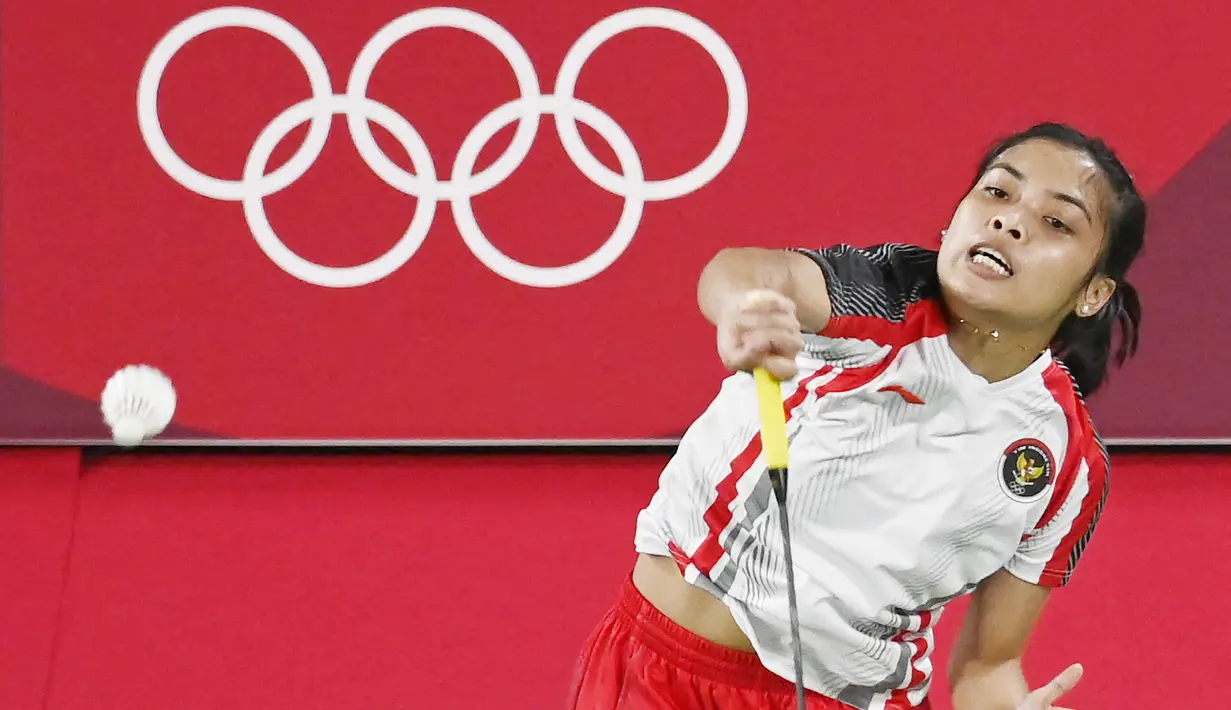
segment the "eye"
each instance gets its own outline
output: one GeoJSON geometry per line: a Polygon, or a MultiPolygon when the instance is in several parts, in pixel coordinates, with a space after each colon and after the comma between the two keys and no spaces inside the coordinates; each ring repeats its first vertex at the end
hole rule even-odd
{"type": "Polygon", "coordinates": [[[985,192],[997,199],[1007,199],[1010,195],[1004,190],[995,186],[986,186],[984,189],[985,192]]]}
{"type": "Polygon", "coordinates": [[[1052,228],[1062,232],[1071,234],[1072,230],[1062,221],[1053,217],[1047,217],[1046,221],[1052,228]]]}

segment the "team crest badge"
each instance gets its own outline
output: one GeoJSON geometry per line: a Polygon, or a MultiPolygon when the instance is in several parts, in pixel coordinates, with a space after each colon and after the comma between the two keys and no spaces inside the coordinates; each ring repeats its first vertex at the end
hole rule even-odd
{"type": "Polygon", "coordinates": [[[1045,492],[1054,477],[1054,458],[1045,444],[1035,439],[1023,439],[1015,442],[1006,449],[1000,461],[1000,477],[1001,487],[1010,498],[1020,502],[1028,502],[1036,499],[1045,492]]]}

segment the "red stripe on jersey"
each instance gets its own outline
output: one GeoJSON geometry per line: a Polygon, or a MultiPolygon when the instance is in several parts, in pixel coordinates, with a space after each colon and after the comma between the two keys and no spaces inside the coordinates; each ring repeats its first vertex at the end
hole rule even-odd
{"type": "Polygon", "coordinates": [[[817,389],[818,397],[831,393],[848,392],[871,382],[884,373],[900,353],[900,349],[894,349],[882,360],[878,364],[860,368],[845,370],[828,383],[817,389]]]}
{"type": "Polygon", "coordinates": [[[933,613],[929,611],[924,611],[919,614],[919,630],[913,632],[908,629],[902,631],[892,639],[897,643],[907,643],[914,649],[911,656],[910,665],[911,676],[907,687],[895,689],[886,704],[886,708],[905,707],[909,706],[909,700],[907,694],[921,686],[928,678],[928,674],[915,665],[929,653],[929,645],[926,635],[936,620],[933,613]]]}
{"type": "Polygon", "coordinates": [[[1082,440],[1084,433],[1076,414],[1079,408],[1083,408],[1076,394],[1070,375],[1054,361],[1045,371],[1043,375],[1044,384],[1064,413],[1068,430],[1065,458],[1060,468],[1052,497],[1039,522],[1035,527],[1040,530],[1053,520],[1070,493],[1078,475],[1083,454],[1082,440]]]}
{"type": "MultiPolygon", "coordinates": [[[[700,571],[708,576],[725,551],[720,542],[721,535],[733,518],[732,506],[737,496],[737,485],[740,479],[752,466],[761,453],[761,438],[759,430],[743,451],[732,461],[729,472],[717,486],[717,496],[704,514],[704,518],[709,528],[709,532],[693,556],[692,561],[700,571]]],[[[824,366],[815,373],[801,381],[794,393],[784,403],[784,412],[788,423],[795,409],[806,399],[808,393],[807,386],[811,381],[832,371],[832,366],[824,366]]]]}
{"type": "Polygon", "coordinates": [[[703,516],[710,530],[706,537],[691,558],[700,571],[708,576],[713,568],[724,552],[719,539],[722,531],[734,516],[730,508],[737,494],[737,484],[740,478],[752,465],[761,452],[761,439],[758,431],[743,451],[732,462],[729,474],[717,485],[717,496],[703,516]]]}
{"type": "Polygon", "coordinates": [[[691,562],[687,554],[673,541],[668,543],[669,550],[681,573],[685,573],[686,569],[691,562]]]}
{"type": "Polygon", "coordinates": [[[907,306],[905,318],[899,322],[873,316],[834,315],[820,334],[826,337],[870,340],[876,343],[898,348],[920,340],[945,334],[948,330],[944,311],[938,302],[931,300],[920,300],[907,306]]]}
{"type": "MultiPolygon", "coordinates": [[[[693,562],[699,570],[708,576],[725,551],[720,541],[721,535],[733,518],[732,506],[737,496],[737,485],[740,479],[753,465],[761,452],[761,439],[758,431],[743,451],[732,462],[729,474],[717,485],[717,496],[704,515],[710,531],[693,556],[693,562]]],[[[847,392],[872,382],[890,366],[900,351],[895,349],[876,365],[842,371],[831,381],[817,388],[816,393],[819,398],[831,393],[847,392]]],[[[830,372],[833,368],[827,365],[802,381],[795,393],[783,404],[787,420],[791,419],[793,410],[803,403],[808,394],[807,385],[814,379],[830,372]]]]}
{"type": "Polygon", "coordinates": [[[1081,553],[1079,546],[1085,545],[1101,512],[1108,486],[1109,470],[1107,458],[1094,429],[1087,407],[1077,394],[1070,375],[1060,364],[1054,362],[1043,374],[1044,383],[1064,412],[1069,432],[1065,457],[1053,496],[1036,529],[1041,529],[1053,520],[1069,496],[1079,474],[1082,461],[1087,465],[1088,490],[1081,502],[1081,507],[1069,530],[1062,539],[1042,573],[1041,583],[1060,584],[1067,580],[1081,553]]]}

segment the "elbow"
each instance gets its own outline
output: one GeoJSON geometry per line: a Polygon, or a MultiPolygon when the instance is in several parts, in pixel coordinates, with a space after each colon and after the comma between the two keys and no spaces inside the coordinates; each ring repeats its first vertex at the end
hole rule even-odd
{"type": "Polygon", "coordinates": [[[711,258],[702,271],[697,286],[697,301],[702,314],[712,323],[717,323],[720,316],[741,293],[755,287],[755,279],[757,268],[753,258],[749,257],[749,248],[728,247],[721,250],[711,258]]]}

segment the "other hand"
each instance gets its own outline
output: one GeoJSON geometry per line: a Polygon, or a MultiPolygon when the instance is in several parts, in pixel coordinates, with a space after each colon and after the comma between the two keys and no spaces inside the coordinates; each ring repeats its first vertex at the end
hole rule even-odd
{"type": "Polygon", "coordinates": [[[1049,683],[1030,693],[1017,710],[1065,710],[1054,704],[1062,696],[1074,688],[1083,675],[1083,667],[1079,664],[1074,664],[1066,669],[1049,683]]]}

